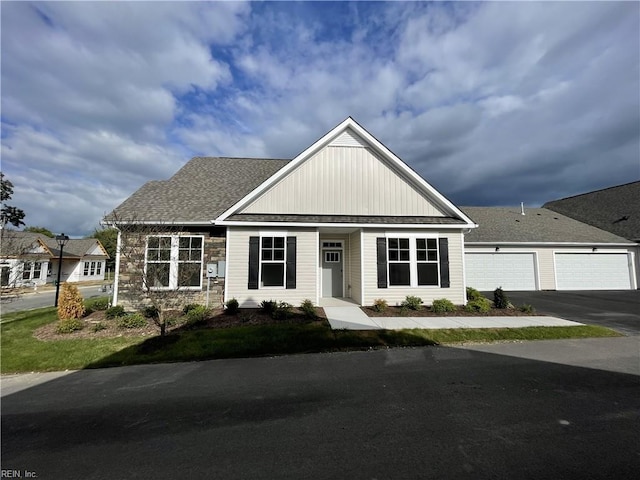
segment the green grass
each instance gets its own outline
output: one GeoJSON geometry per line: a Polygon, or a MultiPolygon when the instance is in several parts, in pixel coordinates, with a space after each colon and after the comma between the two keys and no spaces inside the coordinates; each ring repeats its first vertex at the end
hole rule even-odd
{"type": "Polygon", "coordinates": [[[63,340],[44,342],[33,337],[32,332],[40,326],[57,320],[54,307],[6,315],[1,326],[1,373],[93,368],[150,363],[245,357],[406,346],[423,346],[469,342],[480,342],[620,336],[617,332],[598,326],[554,327],[533,327],[513,329],[475,329],[375,331],[334,331],[322,324],[251,326],[222,329],[189,330],[163,337],[130,337],[63,340]]]}

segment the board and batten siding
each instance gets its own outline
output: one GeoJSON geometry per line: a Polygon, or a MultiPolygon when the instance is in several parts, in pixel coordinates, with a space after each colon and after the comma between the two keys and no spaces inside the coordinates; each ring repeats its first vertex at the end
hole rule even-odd
{"type": "Polygon", "coordinates": [[[327,146],[297,168],[243,210],[242,213],[287,214],[404,216],[443,216],[442,212],[428,200],[371,150],[361,146],[327,146]]]}
{"type": "Polygon", "coordinates": [[[284,301],[298,307],[306,299],[310,299],[317,305],[317,291],[318,233],[313,229],[284,228],[280,229],[229,227],[227,234],[227,273],[225,299],[236,298],[241,308],[255,308],[264,300],[284,301]],[[255,289],[248,289],[249,237],[260,236],[276,235],[296,236],[296,289],[290,289],[283,287],[271,287],[255,289]]]}
{"type": "Polygon", "coordinates": [[[364,299],[364,305],[372,305],[375,299],[385,299],[389,305],[399,305],[408,295],[419,296],[425,305],[430,305],[436,299],[446,298],[458,305],[465,304],[465,288],[463,278],[463,236],[461,232],[441,232],[437,234],[438,238],[448,238],[450,288],[444,288],[433,286],[409,287],[396,287],[378,288],[377,277],[377,259],[376,238],[391,234],[398,237],[416,235],[416,230],[366,230],[362,232],[363,240],[364,299]]]}

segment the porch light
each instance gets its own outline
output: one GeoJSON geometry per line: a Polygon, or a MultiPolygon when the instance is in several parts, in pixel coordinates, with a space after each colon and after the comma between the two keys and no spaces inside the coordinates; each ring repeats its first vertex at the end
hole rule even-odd
{"type": "Polygon", "coordinates": [[[56,287],[55,302],[54,306],[57,307],[58,305],[58,299],[59,295],[62,264],[63,250],[69,239],[70,238],[63,233],[56,236],[55,239],[57,243],[60,248],[58,269],[56,287]]]}

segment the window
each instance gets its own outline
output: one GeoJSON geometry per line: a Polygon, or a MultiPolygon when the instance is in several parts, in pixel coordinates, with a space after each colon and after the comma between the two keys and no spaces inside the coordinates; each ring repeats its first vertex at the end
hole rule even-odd
{"type": "MultiPolygon", "coordinates": [[[[159,289],[166,288],[174,289],[179,288],[201,288],[202,276],[203,236],[153,236],[148,238],[146,256],[146,280],[149,288],[155,288],[159,289]]],[[[96,271],[101,272],[101,263],[96,271]]]]}
{"type": "Polygon", "coordinates": [[[285,285],[285,237],[261,237],[261,244],[260,266],[261,272],[260,276],[261,282],[261,286],[268,287],[273,286],[277,286],[281,287],[285,285]]]}
{"type": "Polygon", "coordinates": [[[33,279],[40,279],[42,270],[42,263],[40,262],[36,262],[34,263],[33,272],[33,279]]]}
{"type": "Polygon", "coordinates": [[[340,263],[340,252],[331,251],[327,251],[326,253],[325,251],[325,263],[340,263]]]}
{"type": "Polygon", "coordinates": [[[85,263],[84,261],[83,272],[83,276],[90,276],[99,275],[101,270],[101,262],[91,261],[86,261],[85,263]]]}
{"type": "Polygon", "coordinates": [[[394,286],[407,286],[411,285],[410,243],[408,238],[388,238],[388,257],[389,279],[389,285],[394,286]]]}
{"type": "Polygon", "coordinates": [[[102,271],[102,262],[98,261],[97,263],[96,261],[96,270],[95,274],[97,275],[101,275],[102,271]]]}
{"type": "Polygon", "coordinates": [[[32,280],[40,279],[42,268],[42,262],[36,262],[32,263],[25,263],[23,266],[22,280],[29,280],[34,279],[32,280]]]}
{"type": "MultiPolygon", "coordinates": [[[[386,263],[384,259],[384,250],[382,250],[382,268],[387,267],[388,286],[406,286],[410,287],[425,286],[438,286],[440,282],[438,242],[437,238],[420,238],[411,237],[407,238],[386,238],[386,263]]],[[[387,284],[386,279],[379,284],[387,284]]],[[[383,249],[385,239],[380,239],[383,243],[383,249]]]]}

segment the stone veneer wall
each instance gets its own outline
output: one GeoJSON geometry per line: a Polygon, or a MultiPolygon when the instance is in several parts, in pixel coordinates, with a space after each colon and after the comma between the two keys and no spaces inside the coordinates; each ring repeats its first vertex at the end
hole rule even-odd
{"type": "MultiPolygon", "coordinates": [[[[206,264],[226,260],[226,233],[224,228],[216,227],[210,228],[182,228],[178,230],[156,230],[146,233],[139,232],[129,233],[122,232],[122,253],[120,263],[120,274],[118,298],[118,304],[130,311],[140,309],[149,303],[148,295],[141,289],[142,281],[141,273],[144,267],[146,239],[150,235],[204,235],[204,250],[202,270],[202,289],[197,291],[191,290],[181,290],[167,295],[164,301],[171,304],[171,308],[181,309],[184,305],[195,303],[204,305],[206,301],[207,289],[206,264]]],[[[209,294],[209,307],[214,308],[223,306],[225,279],[220,277],[216,280],[212,279],[209,294]]]]}

